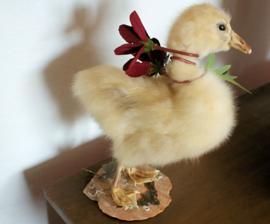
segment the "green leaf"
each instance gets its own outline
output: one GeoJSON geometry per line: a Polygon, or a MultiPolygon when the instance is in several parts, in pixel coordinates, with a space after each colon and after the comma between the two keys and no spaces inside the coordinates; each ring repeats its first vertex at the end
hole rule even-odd
{"type": "MultiPolygon", "coordinates": [[[[249,93],[252,94],[252,93],[243,87],[238,83],[235,81],[233,80],[237,78],[237,76],[233,76],[227,75],[228,71],[231,67],[231,65],[227,65],[215,70],[214,69],[214,73],[220,78],[232,83],[233,84],[239,87],[249,93]]],[[[208,70],[214,68],[215,58],[215,54],[213,53],[211,53],[208,58],[205,65],[205,69],[208,70]]]]}
{"type": "Polygon", "coordinates": [[[215,73],[218,77],[230,82],[244,90],[249,93],[252,94],[251,92],[246,89],[238,83],[235,81],[233,80],[237,78],[237,76],[233,76],[220,74],[215,73]]]}
{"type": "Polygon", "coordinates": [[[215,54],[213,53],[211,53],[208,58],[206,62],[205,67],[206,70],[214,68],[215,64],[214,66],[215,60],[215,54]]]}
{"type": "Polygon", "coordinates": [[[228,65],[224,66],[218,69],[214,70],[215,73],[219,75],[220,75],[224,74],[223,75],[226,74],[227,74],[228,71],[231,67],[231,65],[228,65]]]}

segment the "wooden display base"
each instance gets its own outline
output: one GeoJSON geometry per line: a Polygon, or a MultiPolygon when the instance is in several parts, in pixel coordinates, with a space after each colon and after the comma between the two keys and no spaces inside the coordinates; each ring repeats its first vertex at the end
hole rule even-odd
{"type": "MultiPolygon", "coordinates": [[[[113,179],[114,174],[106,178],[99,177],[106,174],[106,169],[101,168],[97,173],[99,176],[95,176],[84,189],[83,193],[92,200],[97,201],[100,208],[104,213],[112,217],[122,220],[130,221],[139,220],[144,220],[155,216],[161,213],[168,206],[171,201],[169,194],[172,187],[170,181],[168,177],[161,173],[159,174],[161,178],[157,181],[147,184],[138,184],[135,186],[129,182],[127,176],[123,171],[119,183],[119,187],[124,190],[131,190],[141,192],[138,194],[136,194],[136,199],[138,204],[138,208],[134,208],[125,210],[123,207],[119,207],[113,200],[111,194],[111,186],[113,179]],[[149,197],[149,201],[145,201],[142,197],[149,197]],[[145,186],[152,186],[153,190],[149,189],[145,186]]],[[[141,170],[150,171],[155,170],[147,165],[146,167],[141,168],[141,170]]],[[[112,163],[106,165],[112,164],[115,162],[110,162],[112,163]]]]}

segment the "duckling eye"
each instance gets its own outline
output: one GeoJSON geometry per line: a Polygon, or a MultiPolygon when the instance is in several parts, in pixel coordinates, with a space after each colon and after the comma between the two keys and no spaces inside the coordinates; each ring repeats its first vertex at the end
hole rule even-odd
{"type": "Polygon", "coordinates": [[[226,26],[224,24],[220,24],[222,25],[219,25],[219,30],[224,31],[226,30],[226,26]]]}

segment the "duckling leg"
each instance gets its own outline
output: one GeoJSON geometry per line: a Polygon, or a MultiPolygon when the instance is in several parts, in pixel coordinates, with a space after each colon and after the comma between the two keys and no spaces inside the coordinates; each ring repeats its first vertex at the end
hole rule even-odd
{"type": "Polygon", "coordinates": [[[118,163],[114,181],[112,186],[111,189],[112,197],[115,203],[120,206],[124,207],[126,211],[128,208],[132,208],[134,207],[138,208],[137,202],[136,199],[136,193],[140,193],[137,191],[125,191],[116,186],[118,186],[118,183],[121,176],[122,170],[125,168],[120,164],[118,163]]]}
{"type": "Polygon", "coordinates": [[[127,169],[127,172],[130,178],[134,185],[139,184],[147,183],[151,182],[156,181],[162,178],[163,177],[159,174],[160,172],[159,170],[149,171],[144,171],[137,169],[133,167],[131,167],[127,169]]]}

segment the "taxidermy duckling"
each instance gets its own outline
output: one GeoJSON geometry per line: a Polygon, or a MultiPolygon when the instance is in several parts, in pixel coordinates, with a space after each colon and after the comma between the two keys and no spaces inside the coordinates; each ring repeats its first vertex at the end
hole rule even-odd
{"type": "Polygon", "coordinates": [[[182,57],[198,64],[196,65],[176,60],[170,61],[166,67],[167,75],[153,77],[143,76],[136,78],[132,78],[126,75],[122,69],[108,65],[94,67],[80,72],[76,75],[73,87],[73,92],[80,102],[95,119],[113,143],[112,154],[118,163],[117,173],[112,189],[112,196],[117,204],[126,208],[131,207],[136,207],[135,192],[126,192],[117,187],[120,173],[125,168],[134,183],[143,183],[158,180],[158,171],[148,172],[142,172],[134,167],[142,165],[161,166],[186,159],[194,159],[216,148],[229,137],[235,124],[235,109],[233,91],[225,81],[217,77],[213,71],[205,71],[204,67],[198,65],[199,61],[210,53],[228,50],[232,47],[248,54],[252,51],[244,40],[233,31],[230,25],[230,16],[225,12],[209,4],[193,5],[185,11],[177,18],[170,31],[167,44],[169,48],[198,54],[200,58],[191,58],[187,56],[182,57]]]}

